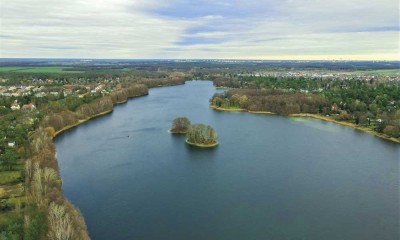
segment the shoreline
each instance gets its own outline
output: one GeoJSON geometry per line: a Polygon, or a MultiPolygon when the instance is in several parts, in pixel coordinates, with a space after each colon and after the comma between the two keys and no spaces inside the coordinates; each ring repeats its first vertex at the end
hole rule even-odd
{"type": "MultiPolygon", "coordinates": [[[[111,110],[105,111],[95,115],[89,117],[85,119],[79,120],[75,123],[71,125],[69,125],[59,130],[54,133],[53,139],[58,135],[63,132],[86,122],[92,119],[103,116],[109,114],[113,112],[115,106],[118,105],[127,103],[130,99],[149,95],[149,93],[145,93],[147,94],[140,95],[136,95],[129,97],[126,99],[125,100],[113,103],[113,106],[111,110]]],[[[174,85],[165,85],[168,86],[176,86],[174,85]]],[[[156,86],[159,87],[163,87],[161,86],[156,86]]],[[[179,83],[178,85],[180,85],[179,83]]],[[[153,88],[152,86],[151,88],[153,88]]]]}
{"type": "MultiPolygon", "coordinates": [[[[376,132],[370,129],[365,127],[359,126],[353,123],[341,121],[336,120],[329,117],[316,114],[304,113],[301,113],[297,114],[290,114],[285,117],[301,117],[312,118],[330,122],[342,125],[343,126],[349,127],[359,131],[361,131],[392,142],[400,144],[400,140],[396,139],[397,138],[390,137],[384,134],[376,132]]],[[[249,111],[245,109],[228,109],[211,105],[209,106],[215,110],[222,111],[248,112],[249,113],[257,114],[278,115],[278,114],[272,112],[262,111],[249,111]]],[[[280,116],[284,116],[286,115],[282,115],[280,116]]]]}
{"type": "Polygon", "coordinates": [[[219,144],[218,141],[216,143],[212,144],[198,144],[189,142],[186,138],[185,141],[185,142],[190,145],[193,146],[204,148],[210,148],[215,147],[219,144]]]}
{"type": "MultiPolygon", "coordinates": [[[[66,126],[60,130],[56,131],[52,137],[52,143],[54,144],[55,150],[55,160],[58,166],[57,153],[57,149],[55,145],[55,138],[60,134],[68,130],[78,126],[92,119],[106,115],[112,113],[115,107],[118,105],[126,103],[132,98],[140,97],[149,95],[149,91],[146,94],[136,95],[128,97],[125,100],[113,103],[111,109],[94,115],[77,121],[76,123],[66,126]]],[[[87,231],[85,217],[82,213],[78,213],[78,215],[84,223],[84,227],[85,227],[84,231],[88,239],[90,239],[88,229],[87,231]]],[[[62,200],[67,202],[72,206],[72,210],[70,211],[77,211],[78,208],[71,204],[68,199],[64,194],[64,192],[62,188],[60,190],[62,196],[62,200]]],[[[60,173],[60,169],[58,167],[57,171],[60,181],[62,181],[60,173]]],[[[170,86],[174,86],[172,85],[167,85],[170,86]]],[[[151,87],[148,87],[149,90],[151,87]]]]}
{"type": "Polygon", "coordinates": [[[55,132],[53,138],[54,138],[61,133],[67,130],[77,126],[86,122],[92,119],[103,116],[109,114],[113,112],[115,106],[118,105],[122,104],[127,103],[129,99],[144,96],[150,95],[148,93],[147,94],[141,95],[137,95],[130,97],[129,97],[125,100],[113,103],[113,106],[111,110],[109,110],[96,114],[85,119],[79,120],[75,123],[71,125],[69,125],[55,132]]]}
{"type": "Polygon", "coordinates": [[[170,133],[173,134],[187,134],[188,131],[172,131],[171,129],[167,131],[170,133]]]}
{"type": "Polygon", "coordinates": [[[210,105],[210,107],[216,110],[220,111],[241,112],[245,112],[257,114],[264,114],[273,115],[277,115],[277,114],[272,112],[266,111],[252,111],[244,109],[238,108],[234,108],[230,109],[221,107],[213,106],[215,105],[210,105]]]}
{"type": "MultiPolygon", "coordinates": [[[[109,114],[113,112],[113,109],[97,114],[85,119],[80,120],[79,119],[77,123],[67,126],[55,132],[53,138],[54,138],[61,133],[67,130],[77,126],[90,120],[95,118],[109,114]]],[[[121,103],[116,103],[116,104],[120,104],[121,103]]],[[[120,102],[122,103],[124,102],[120,102]]]]}

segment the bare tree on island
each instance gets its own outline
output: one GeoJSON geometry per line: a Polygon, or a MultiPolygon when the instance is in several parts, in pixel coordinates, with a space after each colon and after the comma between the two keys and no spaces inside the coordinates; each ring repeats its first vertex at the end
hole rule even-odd
{"type": "Polygon", "coordinates": [[[204,147],[213,147],[217,145],[218,143],[217,139],[218,139],[217,133],[215,131],[212,127],[202,124],[197,124],[190,126],[189,130],[187,133],[187,137],[186,141],[187,143],[195,146],[204,147]]]}
{"type": "Polygon", "coordinates": [[[189,119],[185,117],[177,117],[179,118],[175,118],[172,124],[172,126],[170,130],[171,133],[183,133],[183,134],[188,132],[189,128],[191,123],[189,119]]]}

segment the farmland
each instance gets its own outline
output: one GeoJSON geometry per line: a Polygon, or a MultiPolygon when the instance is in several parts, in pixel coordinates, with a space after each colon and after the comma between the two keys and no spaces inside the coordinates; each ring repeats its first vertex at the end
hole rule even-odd
{"type": "Polygon", "coordinates": [[[0,67],[0,72],[9,72],[28,73],[55,73],[70,72],[71,67],[12,67],[6,66],[8,67],[0,67]]]}

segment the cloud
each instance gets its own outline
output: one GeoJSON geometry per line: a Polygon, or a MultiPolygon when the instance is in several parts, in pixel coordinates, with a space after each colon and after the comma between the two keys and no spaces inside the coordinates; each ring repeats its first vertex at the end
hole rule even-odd
{"type": "Polygon", "coordinates": [[[151,12],[161,16],[165,16],[174,18],[193,19],[211,16],[221,16],[226,19],[234,19],[261,16],[272,16],[278,13],[279,9],[286,0],[279,1],[273,0],[260,0],[256,1],[252,0],[234,0],[236,1],[220,0],[215,1],[207,0],[199,0],[195,1],[187,0],[171,0],[169,4],[155,9],[151,9],[151,12]]]}
{"type": "Polygon", "coordinates": [[[227,39],[223,38],[219,38],[201,37],[186,37],[174,43],[174,44],[182,46],[191,45],[196,45],[213,44],[218,44],[223,43],[227,41],[227,39]]]}
{"type": "Polygon", "coordinates": [[[145,13],[141,9],[148,6],[139,5],[134,12],[135,5],[129,0],[103,1],[85,0],[79,0],[68,1],[64,0],[56,1],[39,0],[33,5],[31,1],[18,0],[7,3],[1,14],[1,34],[8,38],[1,37],[1,57],[76,57],[101,58],[112,57],[135,58],[150,58],[154,56],[164,47],[171,45],[186,27],[189,23],[170,19],[156,18],[145,13]],[[52,46],[45,50],[45,46],[52,46]]]}
{"type": "Polygon", "coordinates": [[[334,1],[322,0],[237,0],[233,1],[221,0],[200,0],[196,1],[182,0],[163,1],[159,0],[35,0],[34,4],[29,0],[14,0],[2,5],[0,20],[0,57],[113,58],[257,58],[269,59],[312,57],[331,58],[346,57],[380,59],[389,58],[398,60],[399,48],[399,4],[397,0],[366,1],[362,0],[338,0],[334,1]]]}

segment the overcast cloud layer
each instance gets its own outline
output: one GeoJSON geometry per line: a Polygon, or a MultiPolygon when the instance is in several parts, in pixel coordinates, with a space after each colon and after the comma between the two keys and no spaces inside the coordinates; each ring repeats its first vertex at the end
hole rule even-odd
{"type": "Polygon", "coordinates": [[[0,57],[67,58],[125,58],[134,59],[157,58],[208,58],[251,59],[338,59],[399,60],[399,0],[229,0],[167,0],[14,0],[10,1],[0,0],[0,57]]]}

